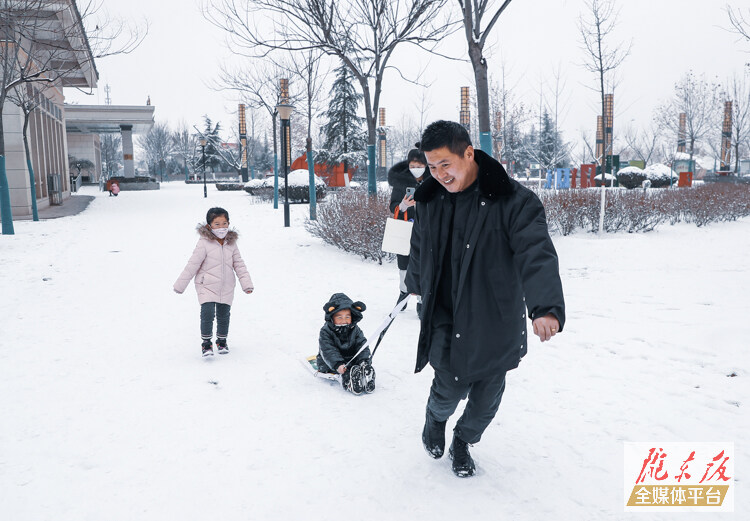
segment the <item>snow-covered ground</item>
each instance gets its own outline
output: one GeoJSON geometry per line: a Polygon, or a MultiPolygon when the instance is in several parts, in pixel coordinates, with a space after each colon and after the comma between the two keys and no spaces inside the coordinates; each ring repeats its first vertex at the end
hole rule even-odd
{"type": "Polygon", "coordinates": [[[313,520],[349,518],[395,520],[706,520],[711,513],[623,513],[623,441],[734,441],[737,487],[734,513],[720,519],[747,519],[750,509],[747,486],[750,390],[748,379],[750,219],[698,229],[691,225],[666,226],[648,234],[556,237],[569,318],[564,333],[544,345],[530,338],[529,354],[510,376],[499,414],[472,451],[479,475],[463,480],[453,477],[447,456],[437,462],[426,455],[419,441],[432,370],[413,375],[418,322],[412,305],[397,319],[374,358],[378,389],[372,396],[353,397],[331,383],[311,377],[299,360],[315,351],[324,302],[338,290],[369,305],[361,326],[367,335],[396,303],[398,279],[396,265],[364,262],[310,237],[302,227],[308,206],[292,205],[292,228],[283,229],[283,210],[252,203],[244,192],[219,192],[175,183],[153,192],[122,192],[117,199],[85,188],[83,192],[98,196],[82,215],[41,222],[15,222],[16,236],[0,236],[0,397],[0,519],[17,521],[150,520],[313,520]],[[192,287],[182,296],[170,289],[196,243],[195,225],[212,205],[224,206],[241,234],[240,247],[257,289],[251,296],[236,292],[227,355],[201,359],[197,302],[192,287]]]}

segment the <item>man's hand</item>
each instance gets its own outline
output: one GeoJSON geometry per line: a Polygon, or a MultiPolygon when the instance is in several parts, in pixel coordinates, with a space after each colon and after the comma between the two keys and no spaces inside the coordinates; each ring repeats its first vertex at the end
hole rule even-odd
{"type": "Polygon", "coordinates": [[[559,331],[559,321],[551,314],[541,317],[540,317],[533,320],[533,332],[539,337],[542,342],[549,340],[559,331]]]}
{"type": "Polygon", "coordinates": [[[343,364],[338,367],[337,371],[339,374],[343,374],[345,373],[347,368],[345,364],[343,364]]]}

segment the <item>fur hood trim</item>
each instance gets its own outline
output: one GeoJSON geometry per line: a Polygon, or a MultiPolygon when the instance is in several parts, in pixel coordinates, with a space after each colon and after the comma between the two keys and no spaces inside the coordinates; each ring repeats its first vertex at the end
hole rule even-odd
{"type": "MultiPolygon", "coordinates": [[[[196,230],[200,237],[209,240],[214,240],[218,241],[218,239],[211,231],[208,227],[206,223],[198,223],[196,226],[196,230]]],[[[224,240],[225,242],[230,244],[237,241],[239,237],[239,233],[234,229],[230,229],[226,236],[224,240]]]]}
{"type": "MultiPolygon", "coordinates": [[[[483,151],[479,149],[474,149],[475,162],[479,165],[478,178],[478,189],[483,196],[490,200],[495,200],[502,196],[507,196],[512,194],[515,190],[514,183],[510,178],[501,164],[483,151]]],[[[442,186],[435,178],[431,178],[422,183],[415,193],[415,200],[419,202],[425,202],[431,200],[442,187],[442,186]]]]}

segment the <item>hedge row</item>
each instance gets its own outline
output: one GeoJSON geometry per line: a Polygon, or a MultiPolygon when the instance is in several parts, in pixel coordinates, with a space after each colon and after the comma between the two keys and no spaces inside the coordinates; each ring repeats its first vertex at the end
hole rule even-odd
{"type": "MultiPolygon", "coordinates": [[[[689,188],[666,190],[606,190],[604,229],[607,233],[624,232],[647,232],[664,223],[675,224],[681,222],[693,223],[700,227],[713,222],[731,221],[750,215],[750,185],[736,185],[712,184],[689,188]]],[[[390,198],[389,190],[379,191],[376,198],[371,198],[363,188],[337,191],[317,208],[317,221],[306,221],[305,227],[313,235],[343,250],[380,263],[394,256],[380,250],[390,198]]],[[[567,235],[577,230],[596,232],[599,228],[601,201],[601,191],[594,189],[583,190],[539,191],[538,195],[545,206],[549,230],[554,234],[567,235]]]]}
{"type": "MultiPolygon", "coordinates": [[[[663,223],[675,224],[680,222],[693,223],[700,227],[713,222],[733,221],[741,217],[750,215],[750,186],[721,184],[713,184],[687,188],[664,190],[606,190],[604,230],[608,232],[648,232],[663,223]]],[[[545,207],[550,232],[567,235],[577,230],[598,231],[600,222],[601,190],[567,190],[555,192],[543,191],[538,194],[545,207]]]]}

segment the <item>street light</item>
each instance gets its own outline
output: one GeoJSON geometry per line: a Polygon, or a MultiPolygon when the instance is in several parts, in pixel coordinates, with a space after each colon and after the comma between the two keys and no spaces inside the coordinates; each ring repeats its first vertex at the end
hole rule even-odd
{"type": "Polygon", "coordinates": [[[207,142],[205,137],[201,136],[199,140],[200,145],[202,148],[202,168],[203,174],[204,194],[204,198],[207,198],[206,172],[205,149],[207,142]]]}
{"type": "Polygon", "coordinates": [[[284,208],[284,227],[290,227],[290,221],[288,187],[288,179],[289,169],[291,165],[290,117],[295,107],[288,103],[288,97],[282,95],[280,104],[276,108],[281,120],[281,138],[282,158],[284,170],[284,177],[285,181],[284,188],[285,193],[284,208]]]}

